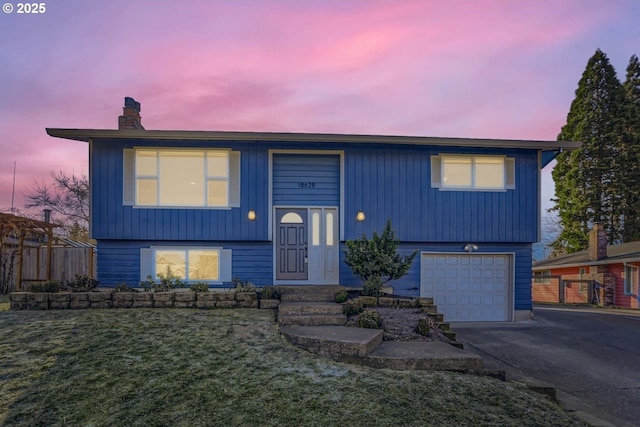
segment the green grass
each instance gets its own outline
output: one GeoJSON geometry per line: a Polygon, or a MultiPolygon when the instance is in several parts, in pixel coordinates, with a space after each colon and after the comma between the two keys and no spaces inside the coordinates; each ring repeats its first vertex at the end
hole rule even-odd
{"type": "Polygon", "coordinates": [[[46,426],[344,426],[579,425],[578,421],[542,397],[516,384],[457,373],[377,370],[334,362],[301,350],[289,344],[279,335],[271,310],[226,310],[150,309],[114,310],[0,312],[0,425],[46,426]]]}

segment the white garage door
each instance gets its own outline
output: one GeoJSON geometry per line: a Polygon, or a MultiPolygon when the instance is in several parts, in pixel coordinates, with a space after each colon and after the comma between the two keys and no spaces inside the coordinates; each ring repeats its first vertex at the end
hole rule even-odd
{"type": "Polygon", "coordinates": [[[511,310],[510,286],[511,278],[511,255],[495,254],[442,254],[422,253],[421,258],[421,296],[428,297],[433,297],[439,312],[444,314],[446,321],[508,321],[511,310]]]}

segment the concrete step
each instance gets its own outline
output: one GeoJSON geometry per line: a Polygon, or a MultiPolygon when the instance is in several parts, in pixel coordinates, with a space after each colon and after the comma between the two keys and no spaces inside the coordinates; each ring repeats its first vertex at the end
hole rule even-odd
{"type": "Polygon", "coordinates": [[[282,294],[299,294],[330,293],[335,295],[339,290],[344,289],[344,286],[334,285],[310,285],[288,286],[278,285],[274,287],[282,294]]]}
{"type": "Polygon", "coordinates": [[[434,320],[435,322],[440,323],[444,322],[444,315],[440,313],[426,313],[428,317],[434,320]]]}
{"type": "Polygon", "coordinates": [[[325,292],[323,293],[317,292],[315,293],[293,293],[281,294],[280,300],[283,302],[335,302],[335,293],[329,293],[325,292]]]}
{"type": "Polygon", "coordinates": [[[324,315],[343,314],[343,307],[339,304],[331,302],[284,302],[279,305],[278,310],[279,315],[304,315],[319,314],[324,315]]]}
{"type": "Polygon", "coordinates": [[[344,357],[348,358],[353,357],[361,358],[366,356],[370,353],[382,342],[383,336],[383,330],[348,327],[344,326],[285,326],[280,328],[281,333],[292,343],[306,349],[311,352],[336,360],[344,357]]]}
{"type": "Polygon", "coordinates": [[[444,370],[478,372],[482,371],[482,357],[465,351],[446,343],[440,342],[409,341],[405,342],[384,341],[367,356],[363,360],[363,364],[377,368],[425,370],[444,370]]]}
{"type": "Polygon", "coordinates": [[[318,314],[308,315],[284,315],[278,314],[278,323],[282,326],[294,325],[303,326],[313,326],[336,325],[346,325],[347,317],[343,314],[322,315],[318,314]]]}

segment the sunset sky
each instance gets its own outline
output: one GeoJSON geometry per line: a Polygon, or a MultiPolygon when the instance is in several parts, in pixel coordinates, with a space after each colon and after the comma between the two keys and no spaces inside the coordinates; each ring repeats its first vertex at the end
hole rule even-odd
{"type": "MultiPolygon", "coordinates": [[[[578,82],[589,58],[599,48],[606,53],[622,81],[631,54],[640,54],[640,2],[635,0],[519,0],[375,1],[369,0],[213,1],[116,0],[102,1],[62,0],[45,2],[46,12],[37,15],[16,13],[17,2],[9,1],[15,10],[0,15],[0,212],[10,209],[14,161],[17,165],[15,207],[24,208],[24,195],[35,181],[46,181],[52,169],[78,174],[88,173],[88,144],[47,137],[45,127],[115,129],[126,95],[142,103],[142,121],[146,129],[277,131],[554,140],[563,125],[578,82]]],[[[552,183],[545,169],[543,199],[551,197],[552,183]]]]}

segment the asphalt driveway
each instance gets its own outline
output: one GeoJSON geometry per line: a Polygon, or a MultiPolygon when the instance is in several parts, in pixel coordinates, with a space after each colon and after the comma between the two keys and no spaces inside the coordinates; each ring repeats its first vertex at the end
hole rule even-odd
{"type": "Polygon", "coordinates": [[[452,328],[464,345],[466,349],[482,356],[485,367],[506,370],[508,380],[524,380],[542,385],[547,384],[556,388],[558,400],[565,408],[586,414],[593,425],[640,426],[640,312],[619,312],[614,310],[535,307],[535,319],[530,321],[513,323],[453,323],[452,328]]]}

